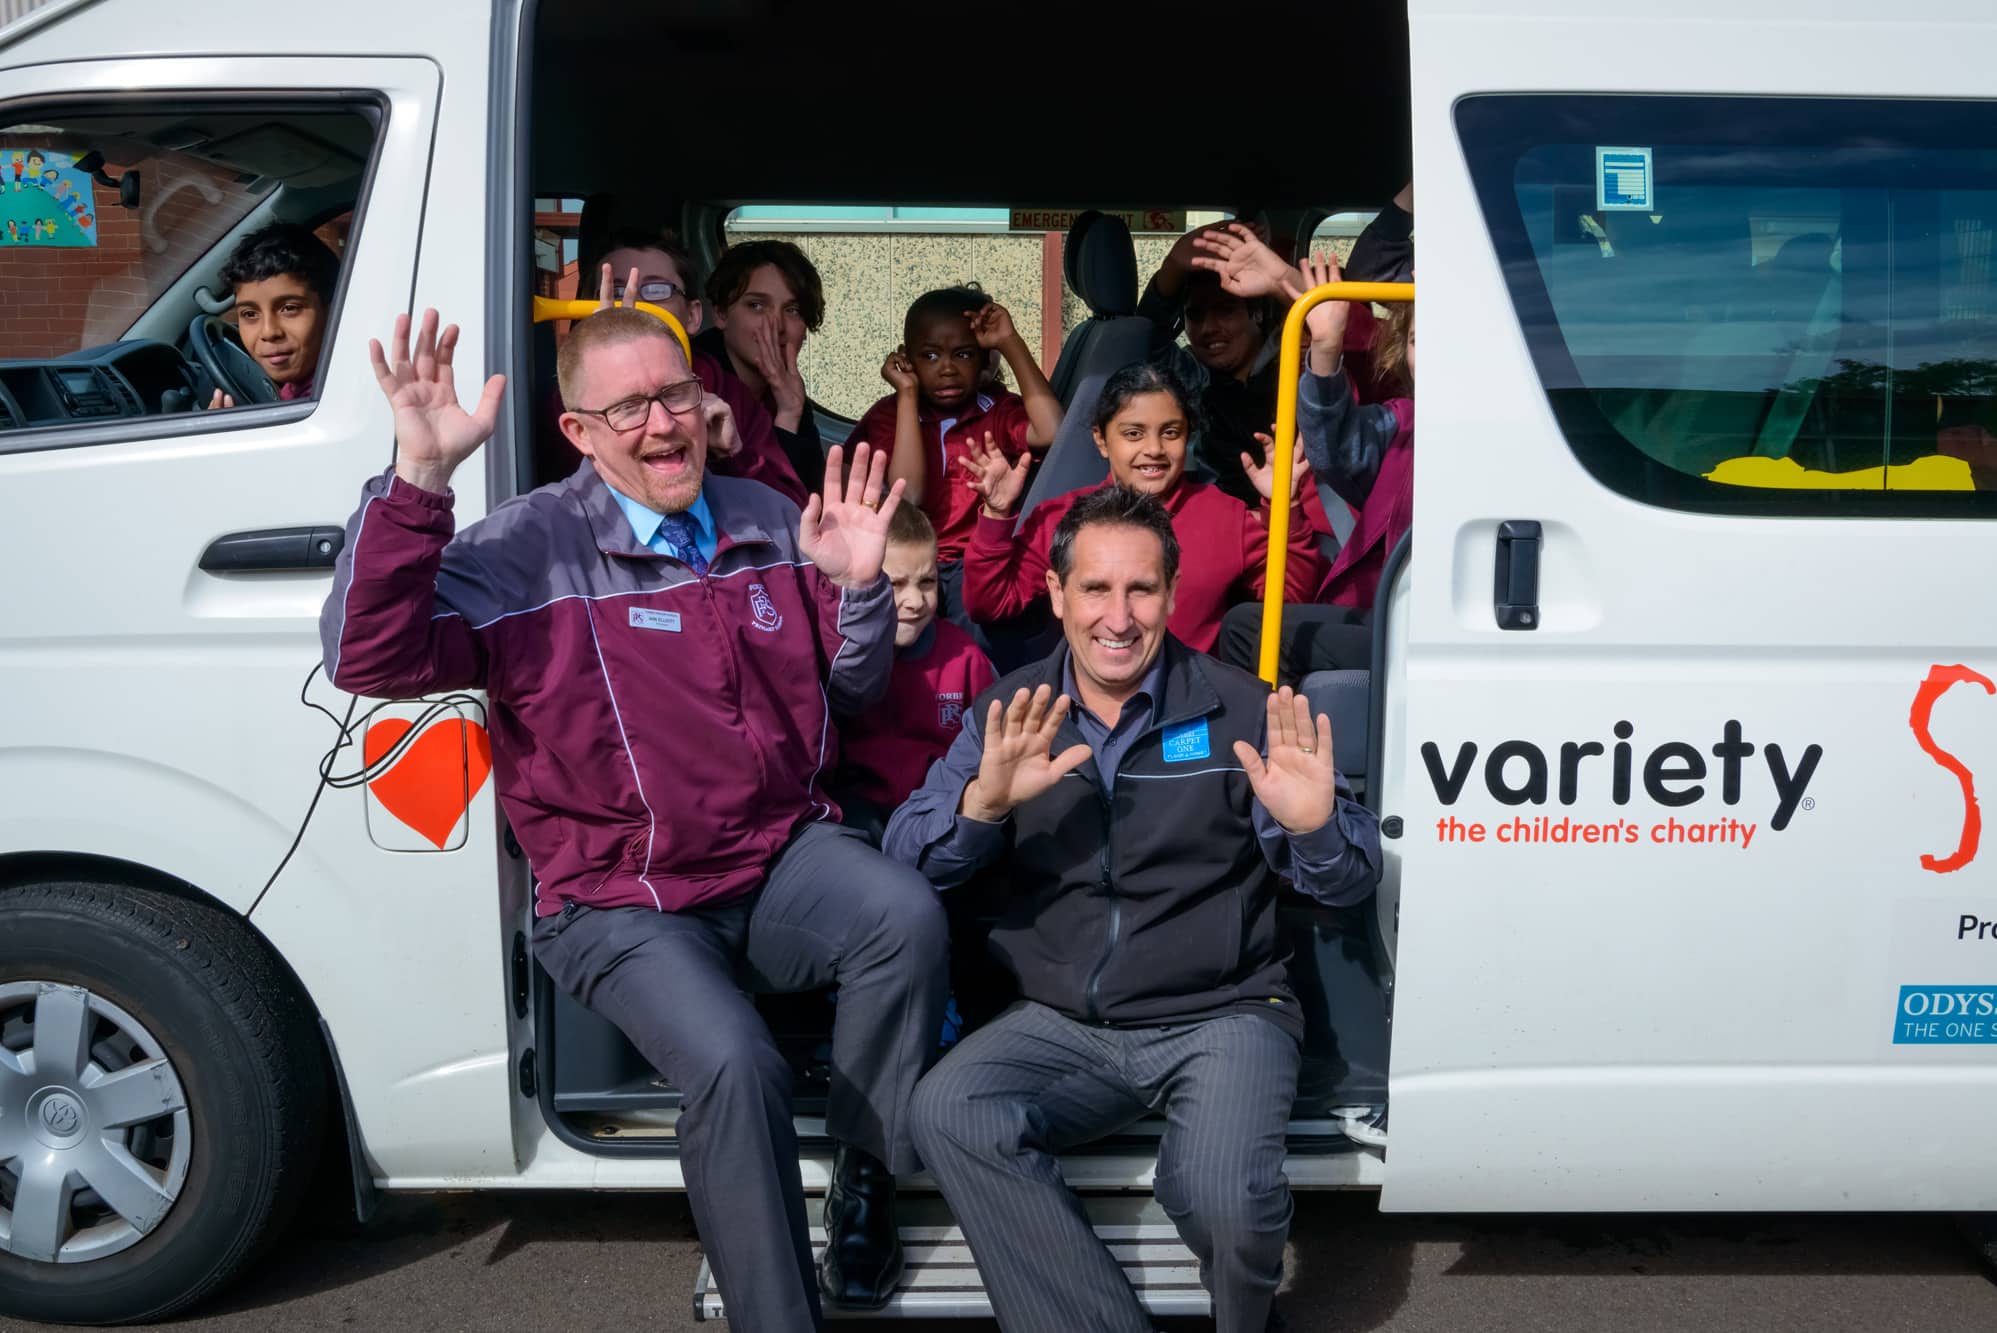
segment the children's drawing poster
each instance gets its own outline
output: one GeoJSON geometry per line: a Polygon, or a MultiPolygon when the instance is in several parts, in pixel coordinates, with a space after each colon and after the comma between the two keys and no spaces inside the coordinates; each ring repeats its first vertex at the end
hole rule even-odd
{"type": "Polygon", "coordinates": [[[77,169],[72,155],[38,148],[0,145],[0,246],[93,247],[99,244],[90,175],[77,169]]]}

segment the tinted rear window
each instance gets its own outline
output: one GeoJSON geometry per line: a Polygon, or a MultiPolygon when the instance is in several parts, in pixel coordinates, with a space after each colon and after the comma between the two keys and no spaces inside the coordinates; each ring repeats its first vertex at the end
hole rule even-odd
{"type": "Polygon", "coordinates": [[[1577,457],[1606,485],[1648,503],[1725,512],[1851,514],[1997,513],[1997,460],[1997,290],[1991,269],[1997,228],[1997,104],[1868,100],[1485,95],[1458,103],[1456,121],[1517,313],[1550,404],[1577,457]]]}

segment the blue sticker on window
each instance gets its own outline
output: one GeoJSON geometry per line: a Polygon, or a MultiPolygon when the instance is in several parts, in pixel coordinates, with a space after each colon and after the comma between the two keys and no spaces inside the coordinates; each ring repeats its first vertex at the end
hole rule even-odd
{"type": "Polygon", "coordinates": [[[1203,718],[1166,727],[1163,734],[1163,757],[1168,762],[1184,762],[1208,758],[1211,752],[1208,722],[1203,718]]]}

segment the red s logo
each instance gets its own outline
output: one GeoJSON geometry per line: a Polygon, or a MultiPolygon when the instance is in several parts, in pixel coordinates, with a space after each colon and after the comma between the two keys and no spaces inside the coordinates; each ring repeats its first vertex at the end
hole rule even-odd
{"type": "Polygon", "coordinates": [[[1964,804],[1962,830],[1958,846],[1952,854],[1939,858],[1926,854],[1919,856],[1922,868],[1938,873],[1949,873],[1968,865],[1976,856],[1980,840],[1981,818],[1972,772],[1953,755],[1936,744],[1930,732],[1931,713],[1936,703],[1955,684],[1971,682],[1982,686],[1987,693],[1997,694],[1997,684],[1974,670],[1960,664],[1947,666],[1934,665],[1918,690],[1910,712],[1909,724],[1921,749],[1939,765],[1956,777],[1961,786],[1964,804]]]}

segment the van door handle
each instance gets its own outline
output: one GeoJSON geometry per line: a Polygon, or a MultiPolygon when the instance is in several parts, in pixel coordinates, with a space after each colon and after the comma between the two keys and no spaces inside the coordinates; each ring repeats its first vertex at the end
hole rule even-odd
{"type": "Polygon", "coordinates": [[[199,560],[199,568],[206,572],[231,574],[303,570],[331,568],[344,544],[344,528],[329,526],[304,526],[224,534],[209,544],[199,560]]]}
{"type": "Polygon", "coordinates": [[[1498,524],[1494,587],[1494,610],[1497,626],[1504,630],[1534,630],[1539,624],[1538,590],[1542,524],[1532,520],[1507,520],[1498,524]]]}

